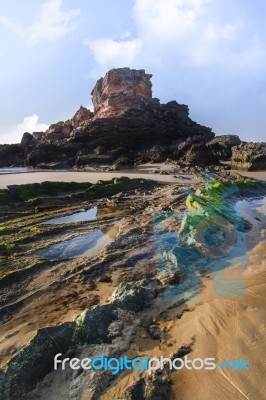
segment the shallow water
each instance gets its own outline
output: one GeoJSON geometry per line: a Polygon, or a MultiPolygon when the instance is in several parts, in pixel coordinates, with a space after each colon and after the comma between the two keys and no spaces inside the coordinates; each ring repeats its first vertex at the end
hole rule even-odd
{"type": "MultiPolygon", "coordinates": [[[[227,281],[223,279],[224,270],[230,267],[241,267],[247,265],[248,259],[249,251],[253,249],[257,244],[266,239],[266,197],[256,198],[241,200],[236,203],[234,208],[238,216],[242,219],[249,222],[251,226],[249,230],[241,232],[235,229],[234,242],[231,247],[229,252],[223,256],[218,258],[206,258],[206,265],[204,260],[195,263],[194,268],[192,263],[189,263],[190,268],[186,268],[185,262],[175,267],[166,263],[161,263],[161,273],[178,272],[186,273],[186,278],[184,282],[174,285],[170,285],[166,290],[164,294],[167,301],[179,301],[187,299],[196,299],[199,286],[198,274],[205,271],[207,272],[212,271],[214,278],[214,292],[217,297],[236,296],[241,296],[246,294],[244,285],[239,280],[231,280],[227,281]]],[[[188,258],[184,254],[184,261],[188,258]]]]}
{"type": "Polygon", "coordinates": [[[92,209],[86,210],[82,209],[78,212],[65,216],[56,218],[49,219],[40,223],[40,225],[53,224],[61,224],[77,222],[88,221],[96,220],[97,216],[97,207],[93,207],[92,209]]]}
{"type": "Polygon", "coordinates": [[[108,244],[112,241],[110,237],[106,235],[100,230],[97,230],[88,234],[63,241],[59,243],[54,244],[44,249],[35,252],[31,255],[53,260],[58,260],[77,257],[78,256],[82,256],[90,258],[95,256],[108,244]]]}
{"type": "Polygon", "coordinates": [[[25,167],[9,167],[7,168],[0,168],[0,174],[5,174],[16,173],[31,172],[32,170],[32,169],[25,167]]]}

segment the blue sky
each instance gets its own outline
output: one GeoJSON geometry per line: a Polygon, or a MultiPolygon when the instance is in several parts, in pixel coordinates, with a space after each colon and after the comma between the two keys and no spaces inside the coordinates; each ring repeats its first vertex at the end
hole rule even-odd
{"type": "Polygon", "coordinates": [[[174,99],[189,105],[191,118],[202,124],[212,127],[216,134],[239,134],[242,140],[253,141],[265,141],[266,115],[266,0],[167,0],[38,0],[8,1],[0,0],[0,105],[1,109],[0,128],[0,143],[19,142],[24,131],[36,131],[45,129],[49,124],[70,118],[81,105],[91,107],[91,91],[97,79],[111,68],[127,66],[134,68],[145,68],[147,72],[153,74],[153,95],[166,102],[174,99]]]}

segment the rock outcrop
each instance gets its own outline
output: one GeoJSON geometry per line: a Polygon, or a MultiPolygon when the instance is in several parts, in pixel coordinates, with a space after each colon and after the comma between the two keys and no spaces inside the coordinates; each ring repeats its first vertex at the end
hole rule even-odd
{"type": "Polygon", "coordinates": [[[24,145],[16,144],[3,144],[5,145],[0,145],[0,167],[11,167],[24,166],[24,162],[26,157],[26,153],[24,145]]]}
{"type": "Polygon", "coordinates": [[[232,148],[242,142],[236,135],[215,136],[210,128],[200,125],[190,119],[188,106],[172,101],[162,105],[158,99],[152,97],[151,75],[142,70],[138,70],[126,68],[111,69],[104,77],[98,80],[92,92],[93,112],[81,106],[72,118],[66,121],[60,121],[52,125],[44,132],[25,133],[20,144],[0,146],[0,166],[25,166],[52,168],[80,168],[97,165],[112,166],[127,165],[143,162],[162,162],[168,159],[172,159],[183,164],[205,166],[215,164],[219,164],[219,160],[229,160],[232,154],[232,148]]]}
{"type": "Polygon", "coordinates": [[[238,135],[221,135],[221,136],[217,136],[210,141],[207,145],[210,150],[211,150],[213,155],[217,157],[221,160],[230,160],[230,159],[232,155],[232,149],[233,147],[241,144],[241,141],[238,135]]]}
{"type": "Polygon", "coordinates": [[[38,330],[33,339],[14,357],[10,361],[5,368],[2,378],[0,381],[0,398],[4,400],[23,399],[28,399],[28,392],[34,388],[38,382],[47,374],[53,370],[54,364],[54,356],[58,353],[65,353],[69,348],[71,344],[74,326],[74,323],[65,323],[55,327],[49,327],[38,330]]]}
{"type": "Polygon", "coordinates": [[[251,171],[256,170],[266,170],[266,143],[241,143],[240,145],[232,148],[232,169],[239,169],[251,171]]]}
{"type": "Polygon", "coordinates": [[[138,108],[143,100],[147,100],[152,98],[152,84],[150,80],[152,76],[151,74],[146,74],[144,70],[136,70],[128,68],[119,68],[108,71],[104,78],[100,78],[92,91],[92,99],[95,112],[97,118],[104,118],[112,116],[119,115],[129,109],[136,107],[138,108]]]}
{"type": "Polygon", "coordinates": [[[193,144],[185,154],[183,158],[182,159],[185,164],[192,165],[197,165],[203,167],[210,165],[215,165],[219,164],[219,157],[216,156],[213,152],[209,150],[208,146],[204,143],[196,143],[198,144],[193,144]]]}
{"type": "Polygon", "coordinates": [[[106,342],[111,342],[111,339],[108,330],[111,323],[117,319],[117,312],[119,309],[137,312],[141,311],[150,304],[151,300],[157,296],[158,292],[153,284],[144,280],[142,281],[127,283],[121,283],[113,294],[111,299],[111,303],[102,305],[96,305],[96,306],[84,311],[79,317],[77,321],[77,326],[81,327],[76,334],[80,340],[92,344],[106,342]]]}
{"type": "Polygon", "coordinates": [[[113,321],[117,320],[120,310],[140,312],[150,304],[151,300],[155,298],[158,294],[158,286],[155,282],[142,280],[142,281],[120,284],[112,296],[111,303],[100,305],[87,309],[77,318],[76,322],[64,323],[56,327],[50,327],[39,329],[31,341],[7,363],[3,370],[0,370],[0,399],[6,400],[21,399],[27,399],[30,391],[34,389],[37,383],[53,370],[54,366],[54,356],[59,353],[65,354],[71,347],[73,352],[81,340],[90,344],[103,343],[111,343],[111,338],[108,329],[113,321]]]}

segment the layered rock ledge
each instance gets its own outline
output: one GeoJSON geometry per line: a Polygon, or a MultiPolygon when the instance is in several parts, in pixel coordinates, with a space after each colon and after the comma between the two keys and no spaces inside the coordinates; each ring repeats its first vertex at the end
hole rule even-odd
{"type": "MultiPolygon", "coordinates": [[[[127,165],[146,162],[162,162],[170,159],[181,164],[202,166],[219,164],[220,160],[230,160],[234,146],[240,145],[241,141],[238,136],[234,135],[215,136],[211,128],[200,125],[189,118],[189,106],[172,101],[162,105],[159,99],[152,97],[152,91],[151,74],[147,74],[143,69],[118,68],[110,70],[106,75],[98,80],[91,94],[94,107],[94,113],[83,106],[68,121],[60,121],[52,125],[44,132],[24,133],[20,144],[0,146],[0,166],[29,166],[43,168],[81,168],[93,166],[112,166],[127,165]]],[[[236,163],[246,166],[247,162],[236,163]]],[[[257,163],[259,167],[265,164],[257,163]]]]}

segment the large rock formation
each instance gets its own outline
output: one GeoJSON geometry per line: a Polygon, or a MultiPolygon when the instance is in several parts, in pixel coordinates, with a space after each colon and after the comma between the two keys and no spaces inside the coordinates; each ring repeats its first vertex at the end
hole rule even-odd
{"type": "Polygon", "coordinates": [[[241,143],[240,145],[232,148],[232,168],[246,170],[250,171],[255,170],[266,170],[266,143],[241,143]]]}
{"type": "Polygon", "coordinates": [[[136,70],[127,68],[111,69],[103,78],[98,80],[92,92],[92,97],[95,113],[81,106],[71,119],[53,124],[43,133],[24,134],[21,144],[11,147],[0,146],[0,166],[23,165],[37,167],[62,167],[66,168],[96,165],[108,165],[131,164],[137,162],[164,161],[168,158],[187,164],[206,165],[219,163],[219,159],[228,159],[231,155],[231,147],[240,143],[238,137],[228,135],[215,140],[214,134],[210,128],[198,124],[190,119],[188,106],[172,101],[162,105],[158,98],[152,98],[152,92],[151,75],[142,70],[136,70]]]}
{"type": "Polygon", "coordinates": [[[152,98],[152,84],[150,80],[152,75],[145,73],[145,70],[136,70],[128,68],[119,68],[108,71],[104,78],[100,78],[92,91],[92,99],[95,112],[97,118],[103,118],[122,114],[125,111],[131,108],[138,107],[141,103],[142,100],[147,100],[152,98]]]}

